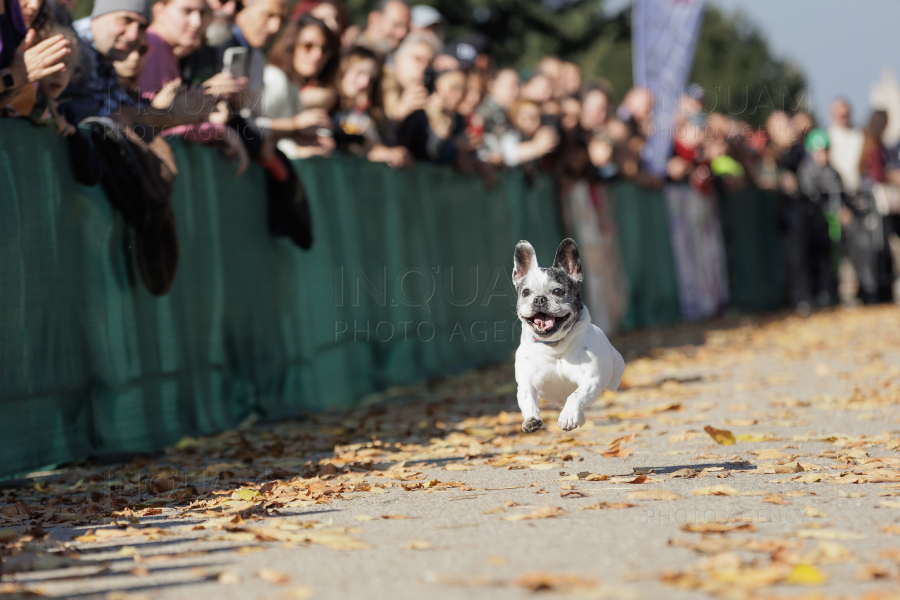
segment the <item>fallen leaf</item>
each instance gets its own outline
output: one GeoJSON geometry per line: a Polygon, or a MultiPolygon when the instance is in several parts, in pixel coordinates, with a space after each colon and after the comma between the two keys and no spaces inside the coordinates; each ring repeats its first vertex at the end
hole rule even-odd
{"type": "Polygon", "coordinates": [[[826,576],[814,566],[806,564],[797,564],[784,583],[792,585],[819,585],[825,582],[826,576]]]}
{"type": "Polygon", "coordinates": [[[827,518],[828,514],[816,508],[811,506],[806,506],[804,516],[807,518],[827,518]]]}
{"type": "Polygon", "coordinates": [[[242,581],[242,577],[238,573],[226,571],[219,574],[217,579],[220,584],[227,585],[239,585],[242,581]]]}
{"type": "Polygon", "coordinates": [[[726,484],[717,485],[699,488],[691,491],[691,496],[735,496],[739,495],[738,490],[726,484]]]}
{"type": "Polygon", "coordinates": [[[679,527],[684,531],[698,533],[726,533],[736,531],[755,531],[756,529],[754,525],[750,523],[733,524],[712,522],[713,523],[684,523],[679,527]]]}
{"type": "Polygon", "coordinates": [[[524,575],[518,579],[512,582],[513,585],[524,588],[532,592],[545,591],[565,592],[570,593],[587,591],[597,587],[599,584],[594,580],[584,578],[576,574],[564,574],[560,575],[542,572],[533,572],[524,575]]]}
{"type": "Polygon", "coordinates": [[[594,510],[617,509],[622,509],[637,506],[634,504],[623,502],[612,503],[608,502],[601,502],[596,504],[585,506],[580,507],[580,510],[594,510]]]}
{"type": "Polygon", "coordinates": [[[800,529],[794,535],[801,538],[807,538],[823,540],[843,540],[864,539],[866,536],[855,532],[830,529],[800,529]]]}
{"type": "Polygon", "coordinates": [[[870,564],[859,567],[856,572],[856,579],[859,581],[869,581],[879,579],[887,579],[891,577],[891,573],[889,569],[882,565],[876,564],[870,564]]]}
{"type": "Polygon", "coordinates": [[[682,495],[672,491],[664,489],[654,489],[650,490],[643,490],[629,493],[627,497],[628,500],[679,500],[684,498],[682,495]]]}
{"type": "Polygon", "coordinates": [[[732,445],[736,443],[735,438],[731,431],[716,429],[708,425],[704,427],[704,431],[708,433],[719,445],[732,445]]]}
{"type": "Polygon", "coordinates": [[[422,540],[416,541],[411,541],[404,544],[404,549],[421,550],[426,550],[434,548],[434,546],[431,542],[422,540]]]}
{"type": "Polygon", "coordinates": [[[258,576],[265,581],[276,584],[286,584],[291,582],[291,578],[287,574],[268,568],[261,568],[257,573],[258,576]]]}
{"type": "Polygon", "coordinates": [[[523,514],[510,515],[502,518],[503,520],[512,521],[532,520],[550,518],[560,516],[567,513],[559,507],[551,506],[547,506],[535,510],[529,513],[523,514]]]}

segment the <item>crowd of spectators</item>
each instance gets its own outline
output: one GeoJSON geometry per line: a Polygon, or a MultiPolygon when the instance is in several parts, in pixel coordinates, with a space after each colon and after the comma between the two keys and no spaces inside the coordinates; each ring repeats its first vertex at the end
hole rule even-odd
{"type": "Polygon", "coordinates": [[[292,7],[286,0],[157,0],[95,0],[91,16],[72,23],[69,13],[75,0],[0,0],[0,105],[3,115],[54,124],[61,135],[78,135],[74,125],[91,116],[109,117],[149,138],[179,136],[191,142],[216,146],[233,161],[238,177],[255,160],[276,181],[286,180],[287,161],[344,152],[402,169],[416,161],[451,164],[491,180],[495,170],[516,167],[530,174],[549,172],[562,184],[584,178],[603,181],[627,179],[649,187],[683,181],[701,192],[730,192],[750,184],[777,193],[789,261],[790,301],[799,307],[832,304],[837,294],[833,251],[839,232],[858,276],[860,297],[865,303],[889,299],[886,273],[893,268],[884,241],[896,223],[875,210],[882,184],[900,180],[894,167],[898,155],[881,144],[887,113],[875,112],[864,133],[851,128],[847,103],[836,101],[830,130],[815,129],[808,114],[774,111],[762,130],[708,108],[702,89],[694,87],[679,96],[672,124],[673,149],[664,175],[647,173],[640,155],[653,126],[654,97],[650,90],[635,87],[619,95],[604,80],[584,81],[579,66],[548,55],[524,79],[518,70],[493,63],[490,39],[477,33],[446,41],[443,15],[430,6],[410,6],[402,0],[380,0],[361,25],[353,25],[341,0],[301,0],[292,7]]]}

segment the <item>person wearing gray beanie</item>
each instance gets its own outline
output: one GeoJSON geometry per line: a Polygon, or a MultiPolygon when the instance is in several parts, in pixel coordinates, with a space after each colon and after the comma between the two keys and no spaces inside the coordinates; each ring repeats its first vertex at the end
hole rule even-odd
{"type": "Polygon", "coordinates": [[[91,14],[91,18],[95,18],[111,12],[127,11],[136,13],[144,17],[148,24],[151,21],[150,4],[149,0],[95,0],[94,6],[91,14]]]}

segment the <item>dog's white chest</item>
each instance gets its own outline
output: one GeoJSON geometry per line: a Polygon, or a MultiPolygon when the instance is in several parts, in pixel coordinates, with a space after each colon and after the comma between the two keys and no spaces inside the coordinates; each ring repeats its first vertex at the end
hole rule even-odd
{"type": "Polygon", "coordinates": [[[576,378],[577,374],[572,372],[571,365],[562,360],[546,357],[539,368],[537,385],[541,397],[550,402],[562,406],[570,395],[577,389],[578,385],[576,378]]]}

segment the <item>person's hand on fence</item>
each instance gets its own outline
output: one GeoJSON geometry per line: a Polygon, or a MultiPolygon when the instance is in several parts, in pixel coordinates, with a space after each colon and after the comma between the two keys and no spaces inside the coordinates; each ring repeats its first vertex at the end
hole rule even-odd
{"type": "Polygon", "coordinates": [[[401,146],[395,147],[390,147],[380,144],[373,147],[369,152],[367,156],[368,160],[374,162],[382,162],[393,168],[403,168],[412,164],[412,158],[407,148],[401,146]]]}
{"type": "Polygon", "coordinates": [[[18,47],[9,68],[14,80],[14,86],[18,87],[35,82],[49,75],[67,69],[63,59],[71,53],[70,42],[62,35],[55,35],[31,47],[35,34],[35,30],[31,29],[18,47]]]}
{"type": "Polygon", "coordinates": [[[234,174],[235,178],[241,176],[247,169],[249,165],[249,155],[243,142],[236,132],[232,128],[224,127],[225,134],[223,142],[223,154],[230,163],[235,158],[237,162],[234,174]]]}
{"type": "Polygon", "coordinates": [[[75,134],[77,130],[74,125],[71,124],[57,111],[56,106],[51,106],[51,113],[53,116],[54,121],[57,127],[57,134],[63,137],[67,137],[75,134]]]}
{"type": "Polygon", "coordinates": [[[301,132],[312,129],[327,128],[331,128],[331,121],[326,111],[322,109],[309,109],[301,112],[293,117],[293,124],[296,131],[301,132]]]}

